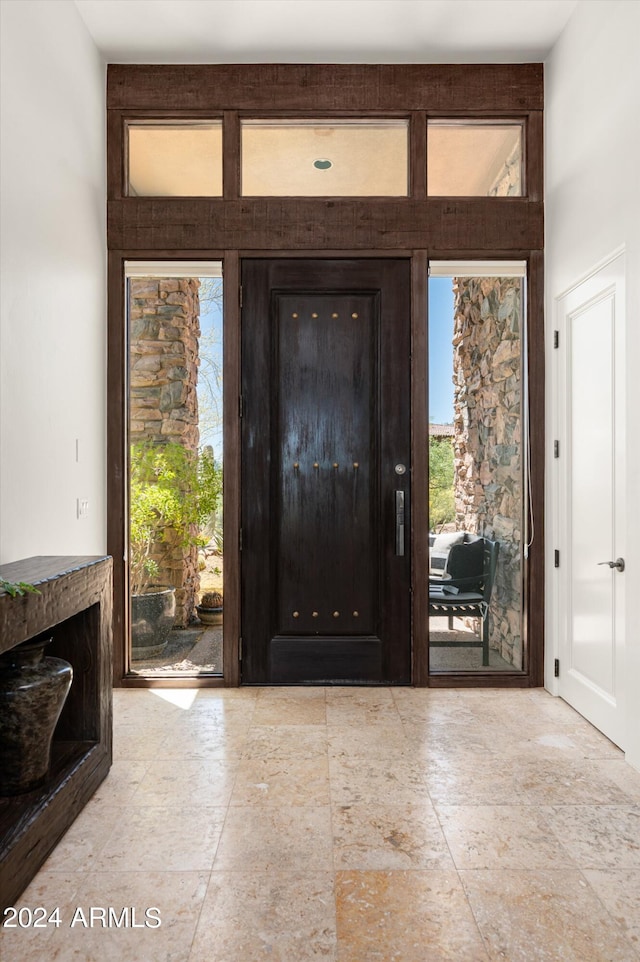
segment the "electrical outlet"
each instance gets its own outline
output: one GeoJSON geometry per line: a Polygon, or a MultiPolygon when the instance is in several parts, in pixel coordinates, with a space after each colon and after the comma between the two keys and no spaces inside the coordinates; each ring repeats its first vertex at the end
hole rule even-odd
{"type": "Polygon", "coordinates": [[[84,519],[88,518],[89,512],[89,500],[85,499],[77,498],[77,519],[84,519]]]}

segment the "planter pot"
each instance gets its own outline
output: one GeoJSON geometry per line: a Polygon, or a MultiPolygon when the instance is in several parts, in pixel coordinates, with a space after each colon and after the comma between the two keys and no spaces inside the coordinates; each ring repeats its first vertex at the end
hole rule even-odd
{"type": "Polygon", "coordinates": [[[44,647],[52,641],[49,636],[29,640],[0,655],[0,795],[16,795],[34,790],[45,783],[49,772],[52,736],[71,685],[73,674],[71,664],[59,658],[44,656],[44,647]]]}
{"type": "Polygon", "coordinates": [[[199,620],[205,625],[210,626],[220,626],[223,622],[223,607],[211,608],[198,605],[196,608],[199,620]]]}
{"type": "Polygon", "coordinates": [[[161,654],[166,647],[175,618],[176,608],[175,587],[158,586],[147,589],[142,594],[133,594],[131,598],[131,628],[132,660],[141,660],[161,654]]]}

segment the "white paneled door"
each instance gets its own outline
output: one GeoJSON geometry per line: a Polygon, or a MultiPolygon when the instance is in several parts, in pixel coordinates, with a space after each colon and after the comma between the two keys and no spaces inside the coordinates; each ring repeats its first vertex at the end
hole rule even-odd
{"type": "Polygon", "coordinates": [[[560,543],[558,565],[560,612],[559,667],[559,694],[620,747],[624,748],[624,594],[627,577],[624,571],[625,541],[624,487],[624,257],[621,253],[558,299],[558,365],[559,429],[558,468],[560,507],[560,543]]]}

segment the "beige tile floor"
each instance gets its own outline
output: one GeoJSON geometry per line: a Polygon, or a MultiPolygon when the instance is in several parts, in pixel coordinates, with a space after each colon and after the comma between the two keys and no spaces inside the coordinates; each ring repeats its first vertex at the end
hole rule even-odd
{"type": "Polygon", "coordinates": [[[0,943],[2,962],[112,962],[393,962],[628,962],[640,958],[640,775],[627,765],[619,751],[564,703],[541,691],[294,688],[186,691],[115,691],[115,761],[110,775],[20,899],[19,907],[59,909],[60,926],[3,930],[0,943]],[[114,926],[128,908],[128,926],[114,926]]]}

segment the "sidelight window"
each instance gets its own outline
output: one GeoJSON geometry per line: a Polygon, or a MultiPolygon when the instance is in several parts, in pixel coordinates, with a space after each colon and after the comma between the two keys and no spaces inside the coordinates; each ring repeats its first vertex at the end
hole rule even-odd
{"type": "Polygon", "coordinates": [[[220,262],[128,262],[127,267],[128,356],[129,366],[129,463],[128,528],[129,658],[130,674],[148,677],[181,677],[222,674],[223,556],[223,394],[222,266],[220,262]]]}
{"type": "Polygon", "coordinates": [[[526,335],[524,301],[524,264],[518,262],[450,263],[432,263],[429,282],[429,630],[430,671],[520,671],[524,669],[523,578],[531,537],[528,498],[528,464],[526,384],[526,335]]]}

